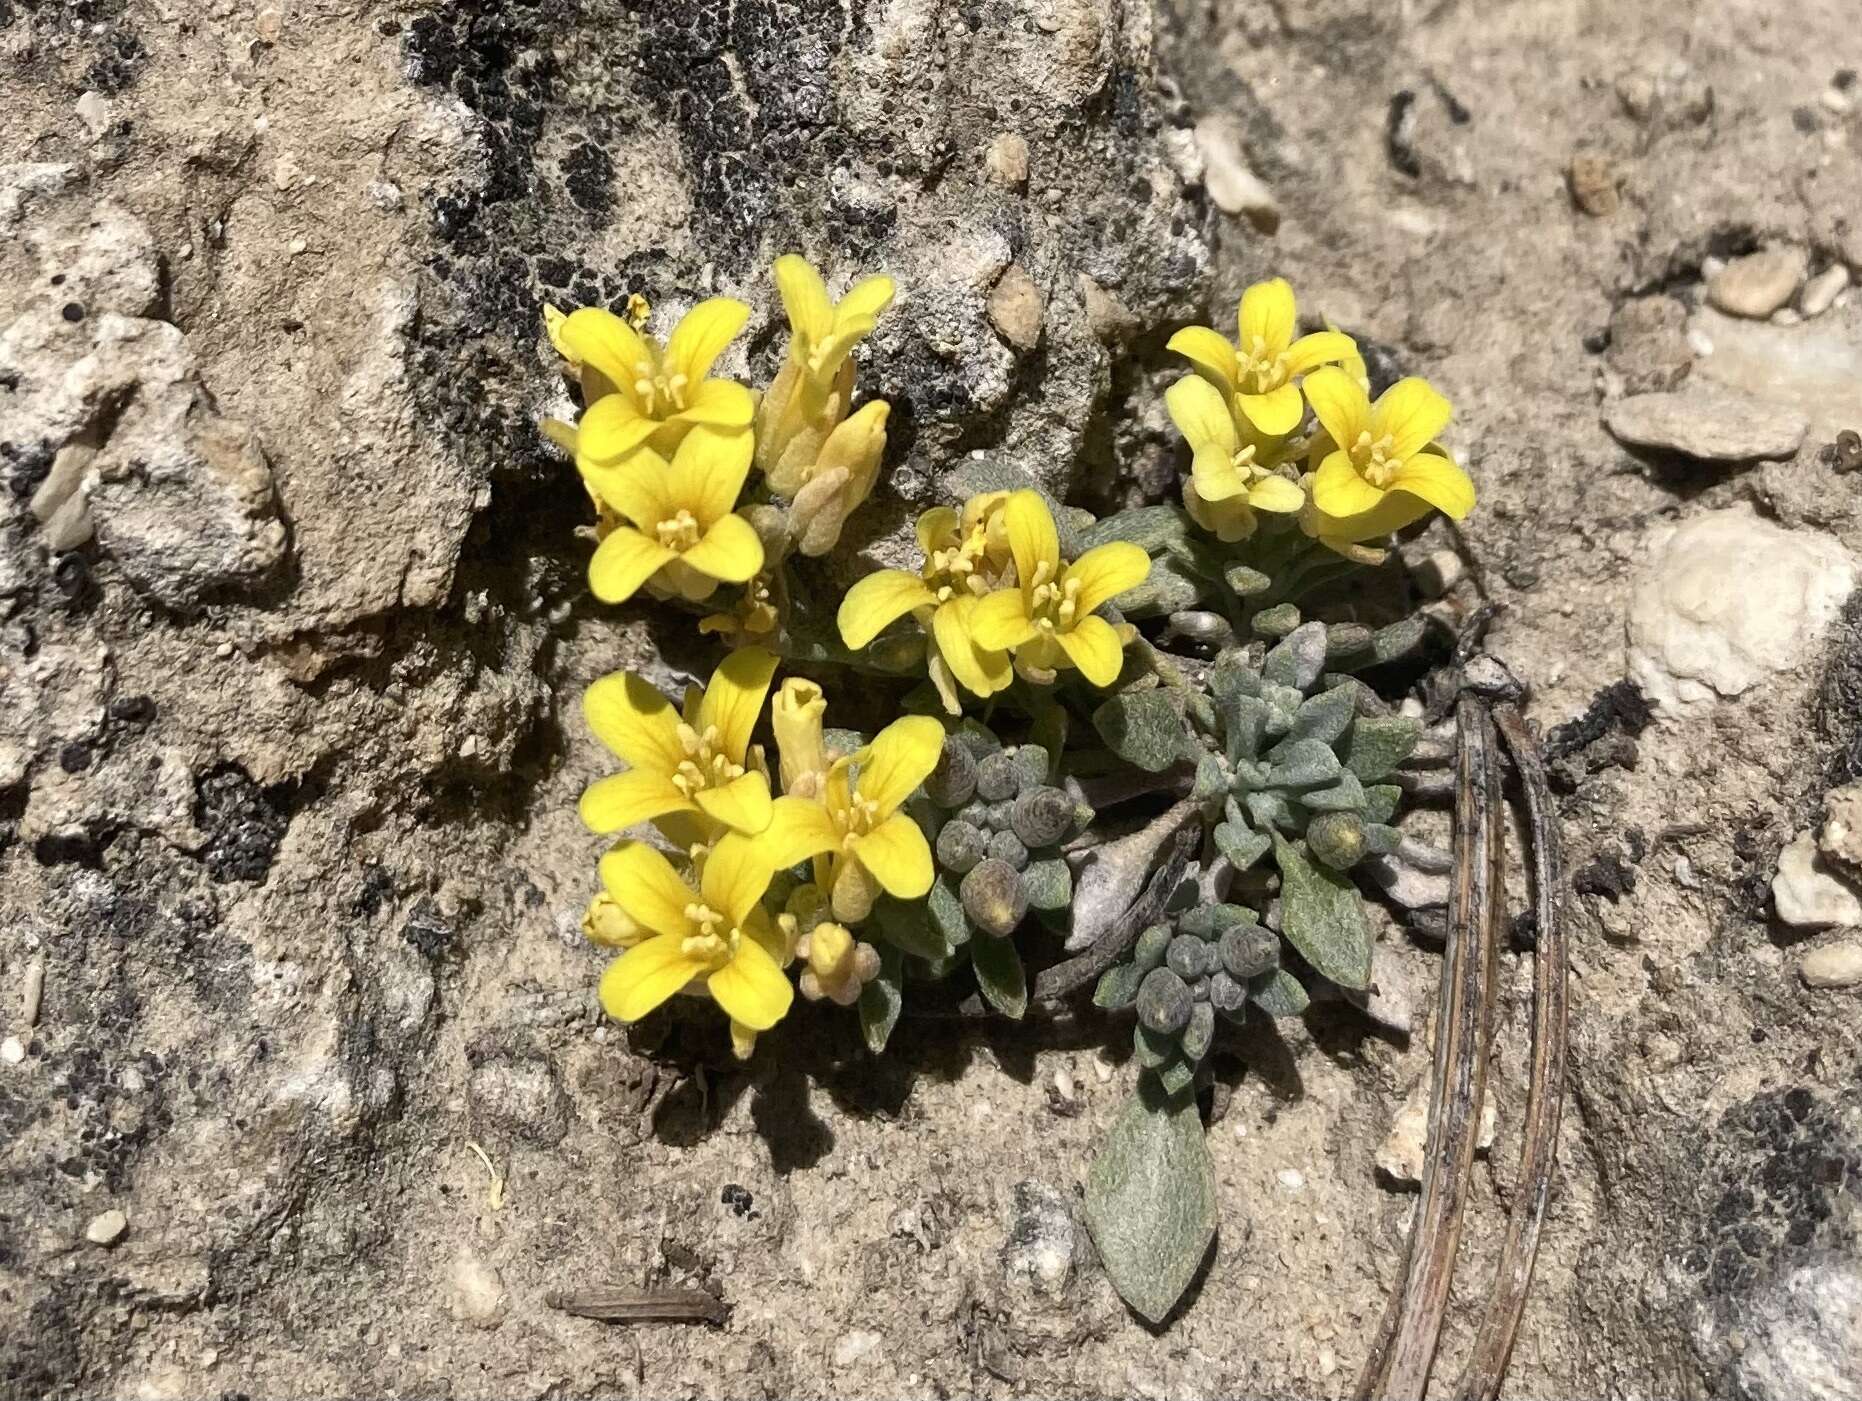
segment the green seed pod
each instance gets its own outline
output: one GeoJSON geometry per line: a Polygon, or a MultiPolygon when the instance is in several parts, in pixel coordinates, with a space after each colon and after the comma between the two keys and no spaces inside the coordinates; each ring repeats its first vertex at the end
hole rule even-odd
{"type": "Polygon", "coordinates": [[[1172,938],[1172,930],[1166,925],[1159,924],[1149,927],[1141,934],[1135,944],[1132,958],[1133,964],[1147,972],[1163,963],[1168,946],[1172,938]]]}
{"type": "Polygon", "coordinates": [[[1020,773],[1013,757],[999,751],[982,760],[977,767],[977,793],[986,802],[995,803],[1013,798],[1020,787],[1020,773]]]}
{"type": "Polygon", "coordinates": [[[963,878],[959,892],[963,908],[978,929],[999,938],[1011,934],[1028,910],[1027,902],[1018,871],[1001,860],[986,857],[963,878]]]}
{"type": "Polygon", "coordinates": [[[1156,968],[1147,974],[1139,989],[1135,1004],[1140,1022],[1155,1034],[1173,1037],[1189,1023],[1194,1004],[1190,989],[1183,979],[1167,968],[1156,968]]]}
{"type": "Polygon", "coordinates": [[[1215,1009],[1208,1001],[1198,1003],[1192,1010],[1186,1027],[1180,1039],[1181,1052],[1192,1064],[1199,1063],[1206,1055],[1212,1043],[1215,1025],[1215,1009]]]}
{"type": "Polygon", "coordinates": [[[973,869],[986,855],[987,842],[983,833],[961,818],[948,821],[939,833],[936,846],[937,863],[942,869],[961,875],[973,869]]]}
{"type": "Polygon", "coordinates": [[[1186,982],[1193,982],[1211,971],[1215,949],[1202,939],[1190,934],[1179,934],[1171,940],[1166,953],[1166,965],[1186,982]]]}
{"type": "Polygon", "coordinates": [[[1338,870],[1348,869],[1366,854],[1366,836],[1364,825],[1356,813],[1347,811],[1321,813],[1309,822],[1306,833],[1309,847],[1313,855],[1326,865],[1338,870]]]}
{"type": "Polygon", "coordinates": [[[1218,1011],[1225,1013],[1235,1013],[1244,1006],[1247,996],[1247,986],[1231,977],[1225,970],[1218,970],[1208,978],[1211,1005],[1218,1011]]]}
{"type": "Polygon", "coordinates": [[[1030,858],[1028,849],[1013,831],[1001,831],[994,834],[988,841],[987,853],[989,857],[1002,861],[1018,872],[1024,870],[1029,863],[1030,858]]]}
{"type": "Polygon", "coordinates": [[[1237,981],[1245,981],[1278,966],[1279,959],[1278,936],[1263,926],[1243,924],[1232,927],[1223,934],[1219,946],[1220,961],[1224,970],[1237,981]]]}
{"type": "Polygon", "coordinates": [[[970,801],[975,792],[977,764],[966,745],[953,736],[945,740],[937,766],[925,782],[925,792],[938,806],[948,809],[959,808],[970,801]]]}
{"type": "Polygon", "coordinates": [[[1074,803],[1060,788],[1036,787],[1023,792],[1014,802],[1010,816],[1011,829],[1026,847],[1033,849],[1054,845],[1066,835],[1073,821],[1074,803]]]}

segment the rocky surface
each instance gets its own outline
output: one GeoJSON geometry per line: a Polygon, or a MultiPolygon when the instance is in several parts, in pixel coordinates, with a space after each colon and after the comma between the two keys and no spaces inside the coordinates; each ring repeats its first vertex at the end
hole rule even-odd
{"type": "MultiPolygon", "coordinates": [[[[676,686],[705,655],[648,609],[598,610],[583,590],[585,504],[531,424],[568,401],[537,333],[541,305],[651,299],[659,326],[713,290],[747,296],[758,313],[728,368],[765,375],[781,343],[767,261],[799,247],[842,279],[883,265],[902,291],[862,373],[896,404],[886,482],[822,587],[879,558],[946,468],[982,450],[1093,506],[1162,496],[1182,466],[1161,405],[1169,330],[1195,316],[1226,326],[1242,284],[1284,272],[1309,315],[1359,335],[1374,380],[1426,372],[1458,406],[1447,444],[1470,464],[1483,504],[1462,532],[1424,537],[1413,558],[1452,553],[1498,610],[1488,639],[1536,689],[1574,870],[1573,1078],[1550,1217],[1509,1394],[1839,1396],[1858,1389],[1854,996],[1813,979],[1852,938],[1838,928],[1801,953],[1771,889],[1785,862],[1847,881],[1828,823],[1862,770],[1862,611],[1843,610],[1862,520],[1822,449],[1862,419],[1862,169],[1846,7],[1573,5],[1219,7],[1123,0],[646,5],[580,0],[347,7],[0,3],[0,928],[0,1396],[435,1393],[470,1395],[1343,1394],[1394,1278],[1412,1199],[1376,1189],[1377,1152],[1425,1068],[1437,945],[1382,919],[1375,1020],[1329,1005],[1218,1062],[1224,1112],[1209,1130],[1223,1224],[1207,1274],[1170,1328],[1152,1333],[1119,1307],[1074,1220],[1077,1188],[1133,1072],[1094,1042],[916,1024],[882,1068],[863,1061],[846,1018],[806,1009],[744,1070],[703,1020],[621,1032],[594,1012],[599,960],[576,932],[594,854],[572,801],[600,764],[574,717],[579,687],[620,664],[676,686]],[[1623,396],[1709,388],[1809,424],[1789,458],[1715,474],[1624,451],[1602,426],[1623,396]],[[698,1281],[731,1306],[724,1327],[611,1330],[547,1307],[552,1289],[698,1281]],[[1730,273],[1775,249],[1793,277],[1766,320],[1716,310],[1730,273]]],[[[1459,1300],[1479,1297],[1512,1195],[1525,1079],[1529,960],[1507,956],[1493,1085],[1499,1137],[1476,1173],[1459,1300]]],[[[1437,1385],[1465,1354],[1469,1315],[1456,1304],[1437,1385]]]]}
{"type": "Polygon", "coordinates": [[[1633,394],[1608,406],[1604,420],[1611,433],[1623,444],[1674,453],[1703,462],[1722,463],[1793,457],[1809,431],[1806,419],[1790,411],[1720,389],[1698,388],[1682,392],[1633,394]]]}

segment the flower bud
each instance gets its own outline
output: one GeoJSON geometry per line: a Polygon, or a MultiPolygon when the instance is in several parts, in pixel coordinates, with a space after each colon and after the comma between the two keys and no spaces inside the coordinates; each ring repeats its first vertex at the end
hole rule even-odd
{"type": "Polygon", "coordinates": [[[879,892],[878,884],[858,860],[839,861],[830,896],[830,906],[836,919],[848,924],[858,923],[869,915],[879,892]]]}
{"type": "Polygon", "coordinates": [[[1027,901],[1017,870],[999,859],[989,858],[982,861],[965,876],[959,888],[960,900],[965,911],[976,926],[987,934],[1002,938],[1012,933],[1027,912],[1027,901]]]}
{"type": "Polygon", "coordinates": [[[1178,934],[1170,943],[1166,952],[1166,965],[1187,982],[1192,982],[1206,975],[1213,967],[1215,950],[1210,944],[1192,934],[1178,934]]]}
{"type": "Polygon", "coordinates": [[[1060,789],[1043,786],[1029,789],[1016,799],[1011,810],[1010,823],[1012,830],[1026,847],[1033,849],[1054,845],[1067,835],[1074,818],[1074,804],[1070,797],[1060,789]]]}
{"type": "Polygon", "coordinates": [[[992,803],[1005,801],[1014,797],[1020,785],[1020,772],[1012,756],[997,750],[981,760],[977,767],[977,792],[981,798],[992,803]]]}
{"type": "Polygon", "coordinates": [[[1355,864],[1365,853],[1365,835],[1363,823],[1355,812],[1332,812],[1319,815],[1309,823],[1306,834],[1309,847],[1315,857],[1332,869],[1343,870],[1355,864]]]}
{"type": "Polygon", "coordinates": [[[936,767],[924,783],[926,794],[940,807],[949,809],[962,808],[975,793],[977,778],[977,764],[967,745],[959,737],[951,736],[946,738],[936,767]]]}
{"type": "Polygon", "coordinates": [[[937,864],[944,870],[960,875],[968,873],[985,857],[987,844],[984,835],[969,823],[960,818],[954,818],[944,824],[939,833],[936,845],[937,864]]]}
{"type": "Polygon", "coordinates": [[[630,948],[651,935],[651,931],[640,925],[624,912],[618,903],[604,890],[597,894],[588,906],[582,921],[582,932],[590,942],[602,947],[622,949],[630,948]]]}
{"type": "Polygon", "coordinates": [[[823,742],[823,720],[826,704],[821,687],[803,678],[789,678],[782,683],[771,705],[771,719],[778,747],[782,790],[786,794],[810,798],[818,794],[827,763],[823,742]]]}
{"type": "Polygon", "coordinates": [[[1012,830],[996,832],[990,839],[988,845],[988,855],[1005,863],[1018,872],[1026,868],[1030,860],[1029,851],[1012,830]]]}
{"type": "Polygon", "coordinates": [[[1224,932],[1218,946],[1221,967],[1234,979],[1243,982],[1278,967],[1279,959],[1278,935],[1258,924],[1237,924],[1224,932]]]}
{"type": "Polygon", "coordinates": [[[1150,970],[1140,986],[1135,1003],[1139,1021],[1156,1034],[1174,1037],[1189,1021],[1194,1003],[1189,987],[1181,977],[1166,966],[1150,970]]]}
{"type": "Polygon", "coordinates": [[[801,483],[793,495],[790,513],[790,528],[800,554],[815,557],[827,554],[837,543],[845,521],[870,495],[887,441],[885,426],[891,407],[883,401],[872,401],[834,428],[823,443],[814,464],[802,472],[801,483]]]}
{"type": "Polygon", "coordinates": [[[797,947],[797,953],[805,962],[798,981],[803,995],[811,1001],[826,998],[845,1007],[858,1001],[862,987],[879,973],[881,960],[871,945],[856,941],[850,932],[838,923],[822,923],[815,927],[797,947]]]}

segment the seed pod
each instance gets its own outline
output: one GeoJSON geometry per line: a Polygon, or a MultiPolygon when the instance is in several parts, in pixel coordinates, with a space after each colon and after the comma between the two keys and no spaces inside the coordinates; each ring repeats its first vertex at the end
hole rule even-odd
{"type": "Polygon", "coordinates": [[[964,910],[979,930],[1003,938],[1013,931],[1027,912],[1027,902],[1018,872],[1004,861],[986,857],[962,879],[959,894],[964,910]]]}
{"type": "Polygon", "coordinates": [[[1170,969],[1159,967],[1148,973],[1140,987],[1135,1003],[1138,1017],[1142,1024],[1156,1034],[1174,1036],[1184,1028],[1189,1021],[1194,1003],[1188,985],[1170,969]]]}
{"type": "Polygon", "coordinates": [[[961,876],[973,869],[985,856],[987,843],[983,833],[962,818],[954,818],[944,824],[938,835],[936,853],[938,865],[945,870],[961,876]]]}
{"type": "Polygon", "coordinates": [[[1166,953],[1166,965],[1187,982],[1193,982],[1211,971],[1215,950],[1211,945],[1193,935],[1181,934],[1171,940],[1166,953]]]}
{"type": "Polygon", "coordinates": [[[1132,962],[1141,969],[1147,972],[1163,963],[1172,934],[1168,925],[1152,925],[1141,934],[1135,944],[1132,962]]]}
{"type": "Polygon", "coordinates": [[[1074,807],[1071,799],[1060,789],[1048,787],[1035,787],[1024,792],[1014,802],[1010,816],[1010,824],[1014,833],[1026,847],[1033,849],[1053,845],[1064,837],[1072,823],[1074,807]]]}
{"type": "Polygon", "coordinates": [[[1220,961],[1224,970],[1235,980],[1244,981],[1276,968],[1279,962],[1278,936],[1259,924],[1243,924],[1232,927],[1223,934],[1219,946],[1220,961]]]}
{"type": "Polygon", "coordinates": [[[1306,834],[1310,851],[1324,864],[1336,870],[1345,870],[1355,864],[1366,852],[1366,835],[1364,825],[1356,812],[1343,811],[1319,814],[1309,823],[1306,834]]]}
{"type": "Polygon", "coordinates": [[[1028,849],[1013,831],[999,831],[989,839],[987,853],[989,857],[1002,861],[1018,872],[1026,868],[1030,859],[1028,849]]]}
{"type": "Polygon", "coordinates": [[[1224,1013],[1234,1013],[1241,1009],[1247,999],[1247,988],[1228,974],[1225,970],[1218,970],[1207,979],[1210,995],[1209,1001],[1215,1009],[1224,1013]]]}
{"type": "Polygon", "coordinates": [[[967,746],[955,737],[947,737],[944,743],[937,766],[925,782],[925,792],[938,806],[947,809],[959,808],[970,801],[975,792],[977,765],[967,746]]]}
{"type": "Polygon", "coordinates": [[[977,765],[977,794],[987,802],[997,803],[1014,797],[1020,785],[1020,775],[1013,757],[998,750],[985,758],[977,765]]]}

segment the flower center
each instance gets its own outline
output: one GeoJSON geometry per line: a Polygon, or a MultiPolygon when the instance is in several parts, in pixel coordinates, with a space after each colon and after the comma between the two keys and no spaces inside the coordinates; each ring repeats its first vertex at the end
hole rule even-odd
{"type": "Polygon", "coordinates": [[[668,373],[664,365],[650,359],[642,359],[635,364],[636,378],[633,386],[643,414],[649,418],[662,419],[682,411],[687,407],[688,378],[681,372],[668,373]]]}
{"type": "Polygon", "coordinates": [[[680,508],[672,518],[661,520],[655,527],[656,538],[663,547],[682,553],[696,545],[700,537],[699,523],[688,509],[680,508]]]}
{"type": "Polygon", "coordinates": [[[1251,481],[1256,475],[1265,475],[1265,469],[1258,466],[1255,461],[1256,445],[1247,444],[1236,451],[1231,457],[1231,464],[1244,482],[1251,481]]]}
{"type": "Polygon", "coordinates": [[[1282,386],[1288,380],[1287,356],[1285,352],[1274,353],[1264,338],[1256,335],[1249,344],[1240,348],[1238,357],[1242,382],[1253,386],[1248,392],[1263,394],[1268,393],[1282,386]]]}
{"type": "Polygon", "coordinates": [[[1068,579],[1063,583],[1055,580],[1053,566],[1044,561],[1037,565],[1029,598],[1030,613],[1035,624],[1045,632],[1065,632],[1073,629],[1079,610],[1077,601],[1082,587],[1078,579],[1068,579]]]}
{"type": "Polygon", "coordinates": [[[689,799],[702,790],[722,787],[744,773],[744,766],[732,760],[723,748],[723,740],[717,725],[707,726],[702,734],[689,724],[680,723],[676,733],[686,757],[680,762],[671,777],[672,784],[689,799]]]}
{"type": "Polygon", "coordinates": [[[1394,439],[1389,433],[1373,441],[1369,430],[1364,430],[1350,448],[1350,458],[1364,480],[1381,489],[1388,487],[1404,464],[1394,453],[1394,439]]]}
{"type": "Polygon", "coordinates": [[[832,806],[830,815],[837,830],[841,835],[843,850],[851,850],[852,841],[874,830],[880,823],[882,816],[879,805],[874,800],[860,796],[857,791],[850,794],[845,806],[832,806]]]}
{"type": "Polygon", "coordinates": [[[713,970],[726,966],[735,955],[742,937],[741,930],[729,926],[725,917],[700,901],[685,906],[684,914],[691,928],[682,940],[681,951],[685,956],[707,964],[713,970]]]}
{"type": "Polygon", "coordinates": [[[962,593],[981,596],[990,591],[990,583],[983,569],[988,554],[987,527],[978,525],[963,533],[954,532],[948,545],[932,552],[922,572],[925,582],[941,604],[962,593]]]}

